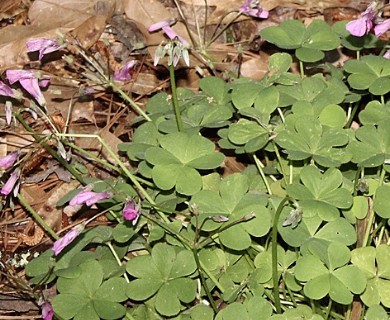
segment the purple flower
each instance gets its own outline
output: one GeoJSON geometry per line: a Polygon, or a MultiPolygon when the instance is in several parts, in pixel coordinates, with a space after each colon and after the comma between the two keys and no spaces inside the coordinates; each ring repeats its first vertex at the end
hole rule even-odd
{"type": "Polygon", "coordinates": [[[384,58],[389,59],[390,59],[390,50],[387,50],[383,56],[384,58]]]}
{"type": "Polygon", "coordinates": [[[375,14],[375,4],[370,4],[372,5],[368,6],[366,10],[361,14],[359,19],[353,20],[348,23],[347,22],[346,29],[353,35],[359,37],[361,37],[369,33],[373,26],[373,21],[375,14]]]}
{"type": "Polygon", "coordinates": [[[43,38],[39,38],[37,39],[33,39],[26,42],[26,46],[27,46],[29,52],[35,51],[39,51],[39,60],[41,60],[45,54],[47,54],[58,50],[61,49],[61,45],[55,40],[43,38]]]}
{"type": "Polygon", "coordinates": [[[386,19],[381,23],[375,26],[374,29],[375,36],[378,37],[385,33],[386,32],[390,29],[390,19],[386,19]]]}
{"type": "Polygon", "coordinates": [[[54,242],[52,249],[52,252],[53,250],[55,256],[56,256],[66,247],[76,239],[83,230],[84,230],[85,226],[84,224],[79,224],[74,227],[64,236],[58,240],[54,242]]]}
{"type": "Polygon", "coordinates": [[[269,17],[269,11],[263,10],[260,5],[258,0],[247,0],[239,7],[239,12],[250,16],[259,18],[263,18],[265,19],[269,17]]]}
{"type": "Polygon", "coordinates": [[[10,153],[7,156],[0,158],[0,167],[2,170],[10,168],[15,162],[17,159],[19,155],[19,151],[14,151],[10,153]]]}
{"type": "Polygon", "coordinates": [[[163,20],[149,26],[148,30],[149,32],[153,32],[162,29],[164,27],[166,27],[171,25],[173,21],[166,19],[167,20],[163,20]]]}
{"type": "Polygon", "coordinates": [[[141,213],[140,210],[140,205],[138,204],[136,205],[135,201],[132,199],[126,203],[123,210],[122,215],[123,213],[123,218],[128,221],[132,221],[132,225],[134,226],[137,222],[141,213]]]}
{"type": "Polygon", "coordinates": [[[13,97],[14,95],[14,91],[8,86],[1,81],[0,82],[0,95],[3,96],[8,96],[13,97]]]}
{"type": "Polygon", "coordinates": [[[48,302],[44,302],[41,308],[42,312],[42,319],[45,320],[52,320],[54,315],[54,312],[52,307],[50,303],[48,302]]]}
{"type": "Polygon", "coordinates": [[[126,62],[121,68],[114,73],[113,79],[119,81],[129,81],[131,78],[130,69],[131,71],[134,67],[136,63],[134,60],[129,60],[131,61],[126,62]]]}
{"type": "Polygon", "coordinates": [[[176,38],[184,45],[188,47],[189,47],[189,45],[187,41],[179,35],[178,35],[176,31],[175,31],[169,26],[173,23],[172,22],[171,20],[163,20],[161,21],[156,23],[150,26],[148,29],[149,32],[153,32],[162,29],[167,36],[172,40],[176,39],[176,38]]]}
{"type": "Polygon", "coordinates": [[[70,200],[69,205],[73,206],[78,205],[87,204],[85,205],[90,206],[100,201],[111,197],[110,193],[106,192],[95,192],[91,191],[87,188],[83,188],[74,198],[70,200]]]}
{"type": "Polygon", "coordinates": [[[19,178],[19,171],[14,171],[10,176],[6,183],[5,183],[0,191],[1,194],[7,196],[14,190],[14,195],[16,194],[17,196],[18,187],[17,183],[19,178]]]}
{"type": "Polygon", "coordinates": [[[6,73],[8,79],[11,85],[16,82],[19,81],[22,87],[34,97],[41,106],[45,106],[46,102],[44,97],[40,90],[39,85],[38,79],[35,75],[33,71],[29,70],[7,70],[6,73]]]}

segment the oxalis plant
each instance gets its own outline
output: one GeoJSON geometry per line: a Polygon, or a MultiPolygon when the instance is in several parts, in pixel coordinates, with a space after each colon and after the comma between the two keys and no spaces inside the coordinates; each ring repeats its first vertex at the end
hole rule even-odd
{"type": "MultiPolygon", "coordinates": [[[[390,192],[390,106],[387,99],[390,88],[390,61],[382,56],[387,46],[367,30],[357,37],[346,29],[346,21],[330,25],[316,20],[307,26],[298,21],[287,21],[260,31],[261,38],[280,48],[280,52],[269,57],[269,71],[260,81],[242,78],[227,83],[216,76],[200,79],[198,93],[175,86],[174,67],[180,57],[188,61],[187,46],[177,37],[169,44],[160,47],[155,63],[165,54],[169,56],[172,96],[159,92],[151,98],[143,112],[130,97],[124,97],[140,115],[131,141],[119,144],[122,161],[98,135],[82,135],[53,131],[50,145],[30,128],[20,115],[27,109],[8,108],[8,114],[24,125],[73,175],[83,186],[62,197],[57,206],[95,206],[112,221],[111,225],[85,228],[90,221],[84,221],[59,238],[14,189],[21,173],[12,166],[20,155],[16,153],[1,162],[7,178],[1,191],[11,202],[15,196],[56,240],[53,246],[29,263],[25,270],[36,299],[41,298],[45,318],[74,319],[189,319],[197,320],[265,319],[388,319],[390,304],[390,248],[389,244],[390,192]],[[117,177],[101,180],[83,175],[69,159],[73,149],[117,172],[117,177]],[[73,137],[97,139],[114,160],[115,166],[96,157],[74,144],[73,137]],[[325,53],[340,47],[356,52],[356,57],[339,66],[324,62],[325,53]],[[226,155],[235,156],[245,164],[244,171],[222,175],[226,155]],[[57,294],[51,301],[39,294],[44,287],[56,286],[57,294]],[[289,72],[292,64],[298,62],[300,74],[289,72]]],[[[99,85],[125,95],[102,70],[99,85]]],[[[99,73],[99,68],[81,48],[79,52],[99,73]]],[[[39,107],[29,107],[26,111],[45,113],[43,101],[39,107]]],[[[15,91],[8,87],[8,96],[18,98],[15,91]]],[[[25,88],[38,102],[41,96],[25,88]]]]}

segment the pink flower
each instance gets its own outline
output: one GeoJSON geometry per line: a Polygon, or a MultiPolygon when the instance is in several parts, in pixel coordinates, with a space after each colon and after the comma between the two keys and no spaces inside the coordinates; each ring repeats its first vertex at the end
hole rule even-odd
{"type": "Polygon", "coordinates": [[[19,170],[18,172],[17,170],[12,173],[6,183],[5,183],[0,191],[1,194],[7,196],[14,190],[14,196],[16,196],[18,192],[18,185],[17,183],[19,179],[19,170]]]}
{"type": "Polygon", "coordinates": [[[123,213],[123,218],[128,221],[132,221],[132,225],[134,226],[137,222],[141,213],[140,210],[140,205],[138,204],[136,205],[134,200],[132,199],[126,203],[123,210],[122,215],[123,213]]]}
{"type": "Polygon", "coordinates": [[[8,96],[13,97],[14,95],[14,91],[9,87],[7,85],[0,81],[0,95],[3,96],[8,96]]]}
{"type": "Polygon", "coordinates": [[[361,37],[369,33],[373,26],[373,24],[372,20],[373,20],[375,15],[375,11],[374,10],[376,5],[375,4],[371,4],[361,15],[359,19],[350,21],[351,22],[347,23],[346,28],[352,35],[359,37],[361,37]]]}
{"type": "Polygon", "coordinates": [[[390,50],[387,50],[383,56],[384,58],[389,59],[390,59],[390,50]]]}
{"type": "Polygon", "coordinates": [[[163,20],[149,26],[148,30],[149,32],[153,32],[162,29],[163,27],[170,26],[173,22],[173,21],[166,19],[167,20],[163,20]]]}
{"type": "Polygon", "coordinates": [[[161,21],[156,23],[150,26],[148,29],[149,32],[153,32],[162,29],[167,36],[172,40],[176,39],[176,38],[184,45],[188,47],[189,47],[189,45],[187,41],[179,35],[178,35],[176,31],[175,31],[169,26],[173,23],[172,22],[171,20],[163,20],[161,21]]]}
{"type": "Polygon", "coordinates": [[[263,10],[260,5],[258,0],[246,0],[241,6],[239,10],[239,12],[250,16],[259,18],[263,18],[265,19],[269,17],[269,11],[263,10]]]}
{"type": "Polygon", "coordinates": [[[375,36],[378,37],[385,33],[386,32],[390,29],[390,19],[386,19],[381,23],[375,26],[374,29],[375,36]]]}
{"type": "Polygon", "coordinates": [[[55,40],[43,38],[37,38],[39,39],[34,39],[26,41],[26,45],[27,47],[29,52],[35,51],[39,51],[39,60],[41,60],[45,54],[46,54],[59,50],[62,46],[58,44],[59,43],[55,40]]]}
{"type": "Polygon", "coordinates": [[[19,155],[19,151],[14,151],[10,153],[7,156],[0,158],[0,168],[4,170],[9,168],[14,164],[17,159],[19,155]]]}
{"type": "Polygon", "coordinates": [[[58,240],[54,242],[52,249],[52,252],[53,250],[55,256],[56,256],[66,247],[75,240],[84,229],[85,228],[84,224],[81,224],[77,225],[73,228],[64,236],[58,240]]]}
{"type": "Polygon", "coordinates": [[[113,79],[119,81],[129,81],[131,78],[130,69],[131,71],[134,67],[136,63],[134,60],[129,60],[131,61],[126,62],[121,68],[114,73],[113,79]]]}
{"type": "Polygon", "coordinates": [[[74,198],[70,200],[69,205],[73,206],[78,205],[87,204],[85,205],[90,206],[100,201],[111,197],[110,193],[106,192],[95,192],[91,191],[87,188],[83,188],[74,198]]]}
{"type": "Polygon", "coordinates": [[[54,315],[54,312],[52,307],[50,303],[48,302],[44,302],[41,308],[42,312],[42,319],[45,320],[52,320],[54,315]]]}
{"type": "Polygon", "coordinates": [[[29,70],[7,70],[6,73],[8,79],[11,85],[19,80],[21,86],[36,99],[39,105],[43,106],[47,105],[45,99],[40,89],[38,79],[35,75],[33,71],[29,70]]]}

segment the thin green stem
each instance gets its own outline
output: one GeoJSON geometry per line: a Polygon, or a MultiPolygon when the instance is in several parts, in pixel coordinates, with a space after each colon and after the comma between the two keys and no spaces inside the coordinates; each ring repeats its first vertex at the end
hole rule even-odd
{"type": "Polygon", "coordinates": [[[281,172],[283,176],[283,178],[287,186],[288,182],[286,176],[285,170],[283,164],[281,160],[282,159],[280,155],[279,150],[275,142],[273,141],[272,141],[274,148],[275,153],[279,163],[281,170],[281,172]]]}
{"type": "MultiPolygon", "coordinates": [[[[372,210],[370,210],[370,215],[363,241],[362,246],[362,247],[366,247],[369,243],[370,235],[374,221],[375,216],[375,212],[372,210]]],[[[386,172],[384,168],[384,166],[382,166],[379,181],[379,185],[380,187],[383,183],[385,176],[386,172]]]]}
{"type": "Polygon", "coordinates": [[[378,238],[378,245],[381,244],[384,234],[386,228],[383,224],[380,229],[380,232],[378,238]]]}
{"type": "Polygon", "coordinates": [[[328,306],[327,311],[326,309],[325,320],[328,320],[331,310],[333,301],[332,299],[329,299],[328,306]]]}
{"type": "Polygon", "coordinates": [[[304,78],[305,77],[304,68],[303,62],[300,60],[299,61],[299,65],[301,78],[304,78]]]}
{"type": "Polygon", "coordinates": [[[36,142],[42,146],[48,152],[63,166],[78,180],[81,184],[86,185],[86,184],[83,178],[67,161],[57,154],[57,152],[50,147],[44,140],[44,139],[34,132],[31,128],[24,120],[20,115],[16,113],[15,116],[17,119],[23,126],[32,136],[36,142]]]}
{"type": "Polygon", "coordinates": [[[132,99],[122,90],[112,81],[111,80],[108,84],[113,90],[120,94],[122,98],[126,100],[136,111],[139,115],[143,116],[147,121],[152,121],[150,117],[137,105],[133,99],[132,99]]]}
{"type": "Polygon", "coordinates": [[[207,268],[199,259],[201,269],[204,271],[209,278],[215,285],[220,291],[222,293],[226,292],[225,291],[225,288],[221,285],[217,279],[207,268]]]}
{"type": "MultiPolygon", "coordinates": [[[[90,159],[102,165],[107,167],[108,168],[121,174],[123,173],[117,166],[113,165],[107,161],[103,160],[96,156],[73,143],[67,141],[63,141],[64,144],[79,152],[84,154],[85,155],[90,159]]],[[[154,186],[153,185],[152,183],[144,179],[135,176],[136,179],[140,182],[149,186],[150,187],[154,186]]]]}
{"type": "Polygon", "coordinates": [[[268,182],[265,175],[263,170],[264,166],[255,154],[254,153],[253,158],[254,160],[257,168],[262,178],[266,188],[269,195],[272,195],[272,191],[268,182]]]}
{"type": "MultiPolygon", "coordinates": [[[[60,137],[64,137],[87,138],[94,138],[98,140],[111,156],[114,160],[120,167],[126,175],[131,181],[139,191],[150,204],[155,205],[154,201],[151,197],[138,181],[132,173],[128,170],[124,164],[101,137],[99,135],[91,134],[59,134],[60,137]]],[[[157,211],[162,219],[167,223],[169,223],[168,219],[164,214],[159,211],[157,211]]]]}
{"type": "Polygon", "coordinates": [[[181,132],[184,130],[183,124],[180,112],[179,102],[178,101],[176,84],[175,77],[175,69],[172,63],[169,67],[170,73],[170,81],[172,93],[172,99],[174,112],[175,114],[178,131],[181,132]]]}
{"type": "Polygon", "coordinates": [[[357,171],[356,169],[354,184],[353,189],[354,187],[353,191],[354,189],[353,196],[356,197],[357,195],[357,191],[358,193],[357,187],[359,180],[360,175],[362,171],[362,167],[358,167],[357,171]]]}
{"type": "Polygon", "coordinates": [[[344,127],[345,128],[349,128],[351,125],[357,111],[359,106],[359,104],[360,103],[356,102],[353,107],[349,115],[348,121],[347,122],[344,127]]]}
{"type": "Polygon", "coordinates": [[[196,262],[200,278],[200,280],[208,298],[211,305],[215,313],[218,313],[218,309],[213,298],[209,289],[207,285],[206,280],[204,277],[203,272],[200,261],[198,255],[197,250],[194,248],[192,251],[194,256],[195,262],[196,262]]]}
{"type": "Polygon", "coordinates": [[[282,312],[281,305],[279,294],[279,285],[278,270],[277,249],[278,223],[282,210],[284,206],[289,199],[288,197],[285,197],[280,203],[276,211],[273,223],[272,232],[272,243],[272,268],[273,288],[276,311],[279,315],[282,312]]]}
{"type": "MultiPolygon", "coordinates": [[[[112,242],[107,242],[107,245],[112,253],[119,266],[123,265],[122,264],[120,259],[119,258],[119,257],[111,243],[112,242]]],[[[129,278],[128,278],[126,273],[123,274],[125,275],[123,275],[127,283],[130,283],[129,278]]]]}
{"type": "Polygon", "coordinates": [[[20,202],[30,213],[38,223],[45,231],[51,235],[53,239],[57,240],[60,238],[59,237],[53,230],[41,217],[29,204],[21,194],[19,192],[18,197],[18,198],[20,202]]]}

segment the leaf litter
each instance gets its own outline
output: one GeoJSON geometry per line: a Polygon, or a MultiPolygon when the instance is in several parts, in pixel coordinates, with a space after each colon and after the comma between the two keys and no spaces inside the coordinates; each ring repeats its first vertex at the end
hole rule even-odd
{"type": "MultiPolygon", "coordinates": [[[[168,90],[169,75],[163,67],[153,67],[153,59],[158,45],[165,39],[162,31],[149,33],[146,29],[154,23],[166,19],[177,21],[172,28],[188,42],[194,43],[198,49],[191,58],[191,69],[178,64],[178,85],[197,90],[199,80],[206,75],[217,75],[227,80],[233,75],[258,79],[268,72],[268,57],[274,49],[265,47],[257,35],[265,27],[278,24],[284,20],[298,17],[308,23],[314,18],[322,18],[331,22],[355,17],[366,5],[365,1],[345,0],[307,1],[277,0],[263,1],[264,8],[270,11],[270,18],[266,20],[255,20],[245,17],[236,18],[235,13],[228,13],[242,4],[241,0],[211,1],[195,0],[172,1],[168,0],[81,0],[5,0],[0,2],[0,68],[3,72],[8,69],[39,69],[51,79],[50,88],[42,90],[47,104],[47,113],[59,131],[81,135],[75,141],[75,145],[90,152],[90,157],[77,153],[73,155],[90,176],[105,179],[116,175],[115,171],[104,168],[93,160],[101,158],[115,165],[114,160],[95,139],[81,138],[84,134],[99,134],[109,147],[116,152],[119,143],[132,140],[132,125],[138,115],[131,110],[124,100],[102,87],[88,88],[88,75],[74,51],[68,58],[76,61],[79,67],[70,68],[60,59],[61,51],[48,54],[39,62],[37,52],[27,52],[26,42],[35,38],[57,39],[63,36],[73,39],[75,44],[97,60],[102,68],[113,74],[130,59],[135,61],[135,66],[130,72],[130,81],[119,82],[119,87],[130,95],[143,108],[153,93],[168,90]],[[221,32],[219,36],[206,48],[207,40],[221,32]],[[230,23],[231,27],[225,33],[220,24],[230,23]],[[84,94],[90,89],[93,94],[84,94]]],[[[55,205],[68,191],[76,189],[79,183],[70,182],[68,174],[55,159],[43,149],[25,128],[12,126],[5,131],[5,123],[1,119],[0,157],[19,149],[26,155],[20,159],[24,173],[23,196],[45,222],[58,233],[81,219],[91,215],[87,210],[81,217],[76,213],[55,205]]],[[[2,273],[1,290],[13,299],[0,299],[1,315],[22,315],[36,318],[41,311],[29,302],[28,294],[22,292],[15,277],[24,277],[23,269],[15,267],[6,262],[27,252],[40,252],[53,241],[32,219],[25,206],[15,205],[14,211],[2,207],[2,222],[0,228],[3,264],[7,265],[6,274],[2,273]]],[[[52,130],[46,121],[29,116],[23,119],[43,136],[52,130]]],[[[226,157],[225,172],[233,173],[244,169],[236,157],[226,157]]]]}

